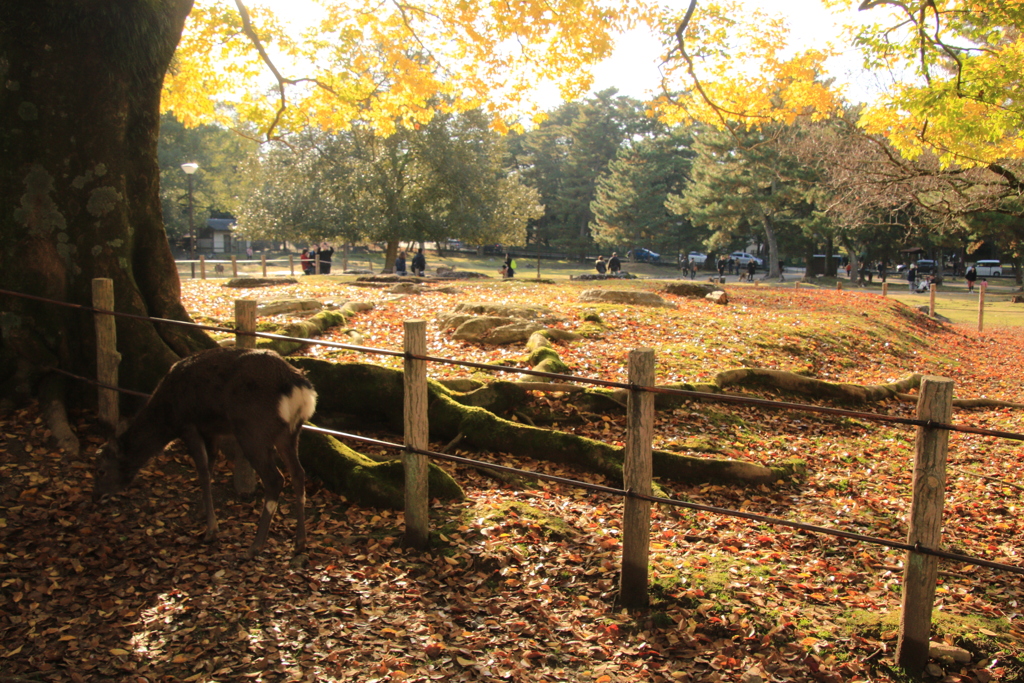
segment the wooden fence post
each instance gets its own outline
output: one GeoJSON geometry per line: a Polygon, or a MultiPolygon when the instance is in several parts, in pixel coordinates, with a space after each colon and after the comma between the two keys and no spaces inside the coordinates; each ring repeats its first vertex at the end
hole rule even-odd
{"type": "Polygon", "coordinates": [[[289,261],[289,267],[290,275],[293,276],[295,275],[294,262],[294,254],[289,253],[288,257],[289,261]]]}
{"type": "Polygon", "coordinates": [[[244,333],[254,333],[256,330],[257,308],[257,301],[249,299],[235,300],[236,347],[249,349],[256,348],[256,338],[250,334],[241,334],[244,333]]]}
{"type": "MultiPolygon", "coordinates": [[[[257,300],[235,300],[236,348],[251,349],[256,348],[256,338],[248,334],[238,334],[242,332],[256,332],[257,300]]],[[[237,495],[244,496],[252,496],[256,490],[257,475],[252,467],[243,455],[238,444],[234,443],[229,447],[222,443],[222,447],[231,451],[229,454],[233,461],[233,485],[237,495]]]]}
{"type": "Polygon", "coordinates": [[[238,277],[238,273],[237,256],[234,254],[231,255],[231,260],[233,277],[236,278],[238,277]]]}
{"type": "Polygon", "coordinates": [[[980,285],[979,292],[978,323],[978,331],[982,333],[984,325],[984,312],[985,298],[987,286],[987,281],[982,281],[980,285]]]}
{"type": "Polygon", "coordinates": [[[262,274],[265,279],[267,276],[267,263],[266,254],[264,251],[261,255],[262,270],[262,274]]]}
{"type": "MultiPolygon", "coordinates": [[[[945,481],[945,470],[948,442],[948,430],[918,426],[913,481],[913,498],[909,519],[908,543],[934,549],[940,548],[945,481]]],[[[910,551],[907,556],[903,582],[901,627],[896,652],[897,663],[911,676],[920,676],[928,662],[931,620],[938,570],[938,557],[910,551]]],[[[946,378],[927,376],[921,380],[917,419],[949,424],[951,418],[954,381],[946,378]]]]}
{"type": "MultiPolygon", "coordinates": [[[[112,387],[118,386],[118,366],[121,357],[117,350],[116,339],[116,321],[113,315],[94,314],[96,340],[97,366],[97,381],[112,387]]],[[[98,415],[100,420],[111,427],[116,428],[120,419],[119,410],[118,391],[101,387],[98,390],[98,415]]],[[[110,311],[114,311],[114,294],[112,278],[94,278],[92,282],[93,308],[110,311]]]]}
{"type": "MultiPolygon", "coordinates": [[[[624,502],[623,533],[623,551],[620,581],[620,603],[627,608],[644,608],[648,603],[648,579],[651,501],[627,497],[624,502]]],[[[652,493],[652,445],[654,418],[654,394],[646,391],[631,390],[627,402],[627,430],[624,459],[623,477],[625,490],[648,496],[652,493]]],[[[632,386],[653,386],[655,382],[655,353],[651,348],[632,350],[629,355],[628,379],[632,386]]]]}
{"type": "Polygon", "coordinates": [[[935,305],[937,286],[933,281],[929,288],[930,292],[929,307],[929,316],[934,318],[935,314],[935,305]]]}
{"type": "Polygon", "coordinates": [[[888,294],[888,282],[886,281],[887,282],[883,282],[882,291],[882,296],[887,298],[888,294]]]}
{"type": "MultiPolygon", "coordinates": [[[[426,320],[409,320],[404,322],[404,350],[407,355],[404,362],[404,446],[424,450],[429,446],[429,429],[427,413],[427,388],[426,361],[412,359],[411,355],[425,356],[426,352],[426,320]]],[[[404,545],[420,550],[426,549],[429,541],[429,518],[428,461],[427,456],[406,450],[403,454],[405,478],[405,526],[404,545]]]]}
{"type": "Polygon", "coordinates": [[[200,265],[200,275],[201,279],[206,280],[206,272],[205,255],[199,255],[200,265]]]}
{"type": "Polygon", "coordinates": [[[836,285],[836,289],[837,291],[841,291],[843,290],[843,286],[842,281],[838,280],[837,279],[836,285]]]}

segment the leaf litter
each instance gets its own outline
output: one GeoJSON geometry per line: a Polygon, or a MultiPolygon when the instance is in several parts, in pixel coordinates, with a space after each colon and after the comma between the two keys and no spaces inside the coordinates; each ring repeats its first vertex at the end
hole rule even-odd
{"type": "MultiPolygon", "coordinates": [[[[431,507],[435,531],[429,553],[402,548],[402,513],[361,508],[311,482],[308,505],[311,547],[307,558],[291,558],[289,496],[284,501],[265,554],[248,564],[240,561],[258,515],[253,504],[232,497],[226,464],[216,472],[221,535],[216,544],[201,544],[201,504],[188,458],[175,448],[157,459],[124,495],[99,508],[89,500],[91,459],[102,441],[88,413],[73,415],[84,446],[79,459],[54,450],[35,405],[0,413],[0,559],[0,681],[743,681],[903,681],[893,665],[904,553],[703,512],[657,507],[652,511],[651,606],[633,613],[615,606],[621,548],[621,500],[549,483],[503,486],[469,468],[447,466],[470,494],[467,503],[431,507]]],[[[836,381],[883,382],[916,371],[954,377],[958,396],[1020,401],[1021,332],[942,326],[877,297],[858,297],[853,307],[847,294],[746,289],[727,308],[679,299],[677,310],[610,307],[600,312],[609,330],[600,338],[558,346],[577,374],[622,380],[629,349],[647,345],[659,351],[659,382],[698,380],[739,364],[807,371],[836,381]]],[[[674,497],[900,540],[905,538],[915,434],[907,429],[842,418],[690,403],[657,419],[656,447],[768,462],[795,456],[807,462],[807,477],[771,487],[662,484],[674,497]]],[[[971,662],[934,661],[928,672],[933,681],[1021,681],[1020,577],[974,566],[941,563],[933,638],[968,650],[971,662]]],[[[951,437],[943,548],[1021,566],[1020,514],[1021,446],[1017,443],[955,432],[951,437]]],[[[400,349],[403,319],[434,316],[469,298],[487,299],[495,290],[480,284],[459,295],[431,293],[378,306],[353,320],[372,346],[400,349]]],[[[464,360],[516,363],[523,349],[478,347],[450,341],[432,329],[427,352],[464,360]]],[[[213,320],[230,321],[234,298],[203,282],[183,282],[188,310],[213,320]]],[[[576,305],[572,287],[519,287],[514,292],[516,303],[558,303],[570,330],[590,307],[576,305]]],[[[572,431],[614,443],[624,440],[623,416],[575,414],[572,431]]],[[[1022,432],[1019,410],[957,410],[954,421],[1022,432]]],[[[593,482],[599,478],[560,465],[502,454],[456,453],[593,482]]],[[[362,301],[367,291],[340,284],[302,285],[296,295],[362,301]]],[[[365,363],[366,358],[313,346],[312,354],[365,363]]],[[[431,366],[431,376],[463,376],[462,368],[431,366]]],[[[885,403],[876,410],[911,416],[907,404],[885,403]]],[[[560,399],[536,396],[557,410],[560,399]]]]}

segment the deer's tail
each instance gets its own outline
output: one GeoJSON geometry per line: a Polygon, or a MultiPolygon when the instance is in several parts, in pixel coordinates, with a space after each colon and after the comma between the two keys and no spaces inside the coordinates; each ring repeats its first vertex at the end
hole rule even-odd
{"type": "Polygon", "coordinates": [[[303,378],[303,382],[292,386],[288,392],[283,392],[278,406],[278,413],[293,432],[314,414],[316,406],[317,394],[311,383],[303,378]]]}

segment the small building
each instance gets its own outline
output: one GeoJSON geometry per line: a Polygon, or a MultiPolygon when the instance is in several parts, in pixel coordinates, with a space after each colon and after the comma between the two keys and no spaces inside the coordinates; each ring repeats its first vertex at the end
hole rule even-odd
{"type": "Polygon", "coordinates": [[[233,218],[209,218],[197,238],[197,251],[204,253],[243,253],[250,242],[243,239],[236,240],[233,233],[238,221],[233,218]]]}

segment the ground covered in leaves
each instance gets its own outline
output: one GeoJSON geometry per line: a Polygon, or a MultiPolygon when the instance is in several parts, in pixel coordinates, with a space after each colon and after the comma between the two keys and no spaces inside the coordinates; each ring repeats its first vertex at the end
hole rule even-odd
{"type": "MultiPolygon", "coordinates": [[[[654,509],[651,608],[634,614],[616,607],[622,505],[620,499],[553,484],[508,485],[485,477],[477,470],[446,465],[467,490],[467,502],[433,507],[437,532],[430,553],[401,548],[402,513],[357,507],[312,483],[308,503],[311,544],[308,556],[292,559],[288,494],[265,553],[252,563],[240,559],[254,532],[258,504],[233,499],[226,464],[217,473],[221,540],[202,545],[201,505],[188,459],[175,448],[149,466],[125,495],[100,508],[89,500],[91,461],[101,440],[88,413],[73,416],[85,448],[78,459],[54,450],[34,405],[0,415],[0,681],[649,681],[902,681],[893,669],[903,553],[725,516],[667,508],[654,509]]],[[[463,300],[548,304],[575,330],[595,311],[604,324],[580,341],[557,346],[576,375],[623,380],[628,349],[649,345],[658,353],[658,383],[700,380],[733,366],[775,367],[844,382],[883,382],[916,371],[953,377],[958,397],[1024,401],[1019,372],[1024,336],[1017,330],[976,331],[937,323],[897,303],[854,292],[731,288],[729,307],[668,296],[678,309],[580,305],[576,286],[511,283],[459,284],[460,293],[429,293],[392,299],[384,293],[322,278],[291,287],[289,293],[333,302],[379,300],[377,307],[350,320],[369,346],[398,350],[405,318],[433,318],[463,300]]],[[[696,402],[658,416],[656,447],[767,462],[795,456],[807,462],[807,476],[769,488],[663,485],[676,498],[899,540],[906,538],[914,431],[852,419],[696,402]]],[[[1022,583],[1018,575],[967,565],[942,563],[934,636],[970,651],[971,663],[933,662],[933,681],[1024,681],[1024,635],[1019,626],[1022,583]]],[[[954,433],[950,444],[944,548],[1017,566],[1024,565],[1020,515],[1021,447],[1018,442],[954,433]]],[[[267,290],[229,291],[209,282],[185,282],[186,304],[205,321],[230,322],[233,298],[270,298],[267,290]]],[[[523,347],[490,348],[453,342],[431,324],[428,354],[517,366],[523,347]]],[[[574,414],[565,427],[615,444],[624,439],[622,414],[574,414]]],[[[1024,433],[1019,409],[954,411],[957,422],[1024,433]]],[[[493,453],[458,452],[467,456],[580,479],[596,479],[560,466],[493,453]]],[[[366,362],[365,355],[313,346],[309,355],[366,362]]],[[[893,401],[870,409],[911,416],[914,406],[893,401]]],[[[466,375],[461,368],[431,366],[431,377],[466,375]]],[[[560,410],[562,397],[537,394],[533,399],[560,410]]]]}

